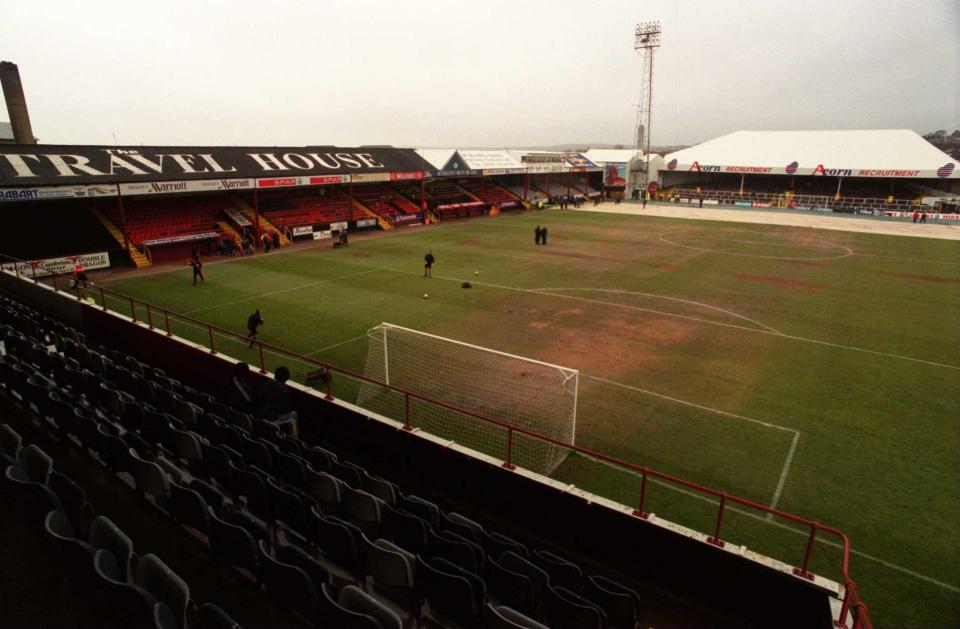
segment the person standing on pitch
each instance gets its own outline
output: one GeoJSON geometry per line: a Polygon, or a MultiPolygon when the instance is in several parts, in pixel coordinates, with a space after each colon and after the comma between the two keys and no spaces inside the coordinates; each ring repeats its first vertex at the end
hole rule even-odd
{"type": "Polygon", "coordinates": [[[538,224],[535,229],[535,244],[538,245],[541,243],[542,234],[542,230],[540,226],[538,224]]]}
{"type": "Polygon", "coordinates": [[[252,349],[254,345],[258,332],[257,328],[264,323],[264,321],[258,308],[255,312],[248,317],[247,326],[249,332],[246,338],[250,340],[249,348],[252,349]]]}
{"type": "Polygon", "coordinates": [[[548,231],[546,226],[541,227],[541,244],[546,245],[547,243],[547,235],[548,231]]]}
{"type": "Polygon", "coordinates": [[[197,282],[198,277],[201,283],[205,282],[202,270],[203,265],[199,258],[199,255],[193,255],[190,260],[189,263],[192,268],[193,276],[193,284],[196,286],[197,282]]]}
{"type": "Polygon", "coordinates": [[[428,251],[428,253],[424,257],[424,277],[432,277],[432,266],[435,262],[435,258],[432,253],[432,251],[428,251]]]}

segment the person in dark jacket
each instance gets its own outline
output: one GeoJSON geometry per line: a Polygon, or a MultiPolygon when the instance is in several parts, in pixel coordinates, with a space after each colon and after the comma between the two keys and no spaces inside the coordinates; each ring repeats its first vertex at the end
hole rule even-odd
{"type": "Polygon", "coordinates": [[[299,415],[293,408],[293,401],[291,389],[286,383],[289,379],[290,375],[288,368],[282,366],[277,368],[273,380],[265,382],[257,393],[255,403],[257,415],[267,420],[275,423],[283,430],[294,436],[298,434],[297,420],[299,415]]]}
{"type": "Polygon", "coordinates": [[[249,347],[251,350],[254,346],[258,332],[258,327],[264,323],[258,308],[254,313],[249,316],[247,322],[248,334],[246,338],[250,341],[249,347]]]}
{"type": "Polygon", "coordinates": [[[249,367],[247,363],[239,362],[234,367],[233,374],[222,383],[220,393],[221,401],[229,407],[242,412],[249,412],[253,407],[253,397],[252,387],[249,376],[249,367]]]}

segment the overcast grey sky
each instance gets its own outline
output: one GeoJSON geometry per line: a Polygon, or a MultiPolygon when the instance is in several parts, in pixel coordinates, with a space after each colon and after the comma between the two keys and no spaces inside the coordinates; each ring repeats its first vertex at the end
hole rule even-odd
{"type": "Polygon", "coordinates": [[[912,128],[920,132],[960,126],[960,4],[959,0],[869,1],[859,0],[615,1],[483,0],[475,2],[375,1],[102,1],[0,0],[0,58],[19,64],[35,134],[45,143],[113,144],[163,144],[475,146],[546,145],[573,142],[631,142],[641,71],[641,57],[632,50],[634,23],[659,18],[665,31],[655,60],[653,144],[695,143],[738,129],[912,128]]]}

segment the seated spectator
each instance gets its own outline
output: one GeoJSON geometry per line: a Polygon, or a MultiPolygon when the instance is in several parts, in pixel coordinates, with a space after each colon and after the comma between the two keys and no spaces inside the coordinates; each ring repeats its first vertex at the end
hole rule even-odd
{"type": "Polygon", "coordinates": [[[294,436],[298,434],[297,422],[298,414],[293,408],[292,392],[286,383],[291,375],[287,367],[281,366],[276,369],[274,379],[263,384],[257,394],[255,402],[257,415],[267,420],[275,423],[283,430],[294,436]]]}
{"type": "Polygon", "coordinates": [[[223,382],[221,386],[221,401],[229,407],[241,412],[250,412],[253,408],[254,399],[249,374],[249,364],[242,362],[235,364],[232,376],[223,382]]]}

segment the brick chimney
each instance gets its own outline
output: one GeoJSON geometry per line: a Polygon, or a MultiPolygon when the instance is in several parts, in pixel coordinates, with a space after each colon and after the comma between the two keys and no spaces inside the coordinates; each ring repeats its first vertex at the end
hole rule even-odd
{"type": "Polygon", "coordinates": [[[0,64],[0,84],[5,98],[7,110],[13,131],[16,144],[36,144],[36,139],[33,134],[19,72],[17,65],[11,62],[3,61],[0,64]]]}

